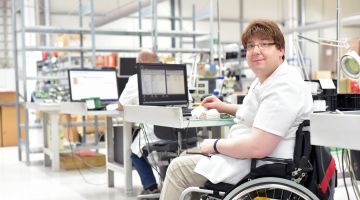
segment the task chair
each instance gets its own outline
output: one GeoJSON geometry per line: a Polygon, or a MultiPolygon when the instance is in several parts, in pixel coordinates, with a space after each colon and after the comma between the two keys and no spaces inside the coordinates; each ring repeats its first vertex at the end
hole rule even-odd
{"type": "MultiPolygon", "coordinates": [[[[226,200],[235,199],[251,200],[252,199],[294,199],[315,200],[319,199],[314,193],[304,186],[308,182],[307,178],[312,171],[313,167],[309,160],[311,151],[310,136],[309,128],[310,124],[309,120],[306,120],[300,124],[296,133],[296,140],[293,159],[281,159],[268,157],[258,160],[267,161],[271,161],[272,163],[256,167],[257,159],[252,159],[250,173],[241,180],[235,185],[224,183],[213,184],[209,180],[203,188],[195,187],[189,187],[182,192],[180,199],[184,199],[190,193],[196,192],[201,194],[201,199],[217,200],[222,199],[226,200]]],[[[334,191],[335,185],[334,183],[328,189],[331,194],[329,199],[332,199],[334,191]]],[[[335,184],[336,175],[331,178],[335,184]]]]}

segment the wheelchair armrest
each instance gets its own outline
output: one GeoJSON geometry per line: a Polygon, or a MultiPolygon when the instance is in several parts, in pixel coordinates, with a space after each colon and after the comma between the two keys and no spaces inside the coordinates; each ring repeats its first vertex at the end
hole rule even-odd
{"type": "Polygon", "coordinates": [[[248,179],[252,179],[264,177],[275,177],[289,179],[291,178],[291,174],[294,169],[294,165],[292,159],[282,159],[270,157],[265,157],[267,158],[260,159],[258,160],[265,161],[271,161],[272,163],[265,164],[258,167],[256,167],[256,163],[257,161],[256,159],[252,159],[250,173],[245,177],[248,179]]]}
{"type": "Polygon", "coordinates": [[[232,189],[233,187],[234,189],[234,185],[222,182],[215,184],[210,181],[207,181],[202,189],[205,189],[217,191],[226,192],[232,189]]]}
{"type": "Polygon", "coordinates": [[[258,159],[256,160],[267,161],[268,161],[276,163],[291,164],[293,164],[293,160],[291,159],[276,158],[274,157],[264,157],[266,158],[258,159]]]}

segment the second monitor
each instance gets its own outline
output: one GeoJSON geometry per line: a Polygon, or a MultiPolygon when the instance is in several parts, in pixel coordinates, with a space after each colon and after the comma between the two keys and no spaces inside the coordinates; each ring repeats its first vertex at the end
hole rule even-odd
{"type": "Polygon", "coordinates": [[[133,75],[137,73],[136,66],[136,58],[132,57],[122,57],[120,58],[119,67],[119,74],[122,76],[129,76],[133,75]]]}

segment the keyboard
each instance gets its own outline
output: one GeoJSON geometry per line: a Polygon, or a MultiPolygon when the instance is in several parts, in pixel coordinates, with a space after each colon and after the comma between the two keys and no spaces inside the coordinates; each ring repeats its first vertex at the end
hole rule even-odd
{"type": "Polygon", "coordinates": [[[180,107],[182,108],[182,112],[183,116],[191,116],[191,112],[193,109],[194,108],[184,107],[180,107]]]}

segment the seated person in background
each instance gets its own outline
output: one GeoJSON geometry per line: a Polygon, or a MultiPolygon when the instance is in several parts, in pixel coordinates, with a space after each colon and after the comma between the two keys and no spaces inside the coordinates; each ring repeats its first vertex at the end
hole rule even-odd
{"type": "Polygon", "coordinates": [[[227,104],[212,96],[203,99],[202,105],[209,109],[216,109],[221,113],[227,113],[237,117],[238,123],[231,127],[228,139],[206,139],[200,146],[201,152],[210,156],[196,155],[187,155],[176,158],[169,164],[160,199],[165,200],[178,199],[182,191],[190,186],[201,187],[208,180],[215,184],[221,182],[235,184],[250,172],[251,158],[262,158],[268,156],[288,159],[292,159],[295,140],[295,133],[299,124],[308,117],[312,110],[312,96],[301,75],[296,68],[288,65],[284,57],[285,47],[284,36],[275,22],[268,20],[256,20],[249,23],[242,36],[242,43],[246,50],[246,59],[250,67],[257,76],[252,84],[248,93],[244,100],[242,105],[227,104]]]}
{"type": "MultiPolygon", "coordinates": [[[[131,149],[132,153],[131,158],[133,165],[137,171],[140,177],[143,186],[143,190],[141,194],[159,193],[158,186],[155,177],[153,173],[152,168],[147,159],[148,152],[141,149],[146,145],[146,142],[155,142],[159,140],[154,134],[152,125],[144,124],[144,130],[140,130],[134,139],[131,145],[131,149]],[[146,138],[144,137],[146,133],[146,138]]],[[[123,110],[123,105],[137,105],[139,104],[137,75],[135,74],[130,77],[119,99],[118,106],[118,110],[123,110]]],[[[142,50],[138,55],[137,59],[137,63],[158,63],[158,58],[156,54],[152,52],[147,50],[142,50]]]]}

